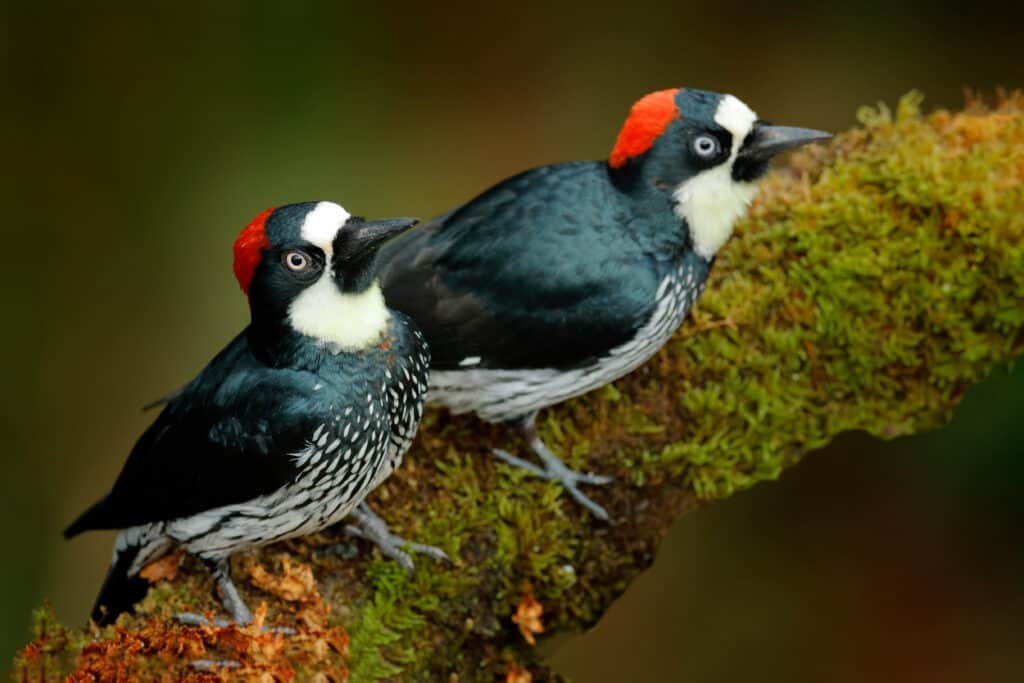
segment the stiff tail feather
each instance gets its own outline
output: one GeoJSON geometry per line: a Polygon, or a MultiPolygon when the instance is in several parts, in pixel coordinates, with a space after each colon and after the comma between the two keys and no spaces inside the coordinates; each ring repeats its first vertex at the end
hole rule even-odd
{"type": "Polygon", "coordinates": [[[129,575],[128,572],[140,550],[140,546],[131,546],[120,551],[109,569],[91,613],[92,620],[98,625],[103,626],[114,622],[119,614],[132,610],[134,604],[144,598],[149,587],[149,582],[137,574],[129,575]]]}
{"type": "Polygon", "coordinates": [[[70,539],[85,531],[96,529],[103,529],[116,528],[107,524],[107,507],[108,497],[104,497],[85,511],[62,532],[65,539],[70,539]]]}
{"type": "Polygon", "coordinates": [[[91,619],[100,626],[115,622],[118,615],[132,610],[135,604],[144,598],[149,588],[149,582],[139,574],[139,570],[163,556],[173,548],[173,542],[161,533],[161,528],[152,526],[130,528],[120,532],[115,543],[114,559],[108,572],[91,613],[91,619]]]}

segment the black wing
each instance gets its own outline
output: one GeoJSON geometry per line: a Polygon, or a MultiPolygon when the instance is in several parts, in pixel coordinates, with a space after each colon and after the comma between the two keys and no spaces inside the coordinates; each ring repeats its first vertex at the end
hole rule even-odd
{"type": "Polygon", "coordinates": [[[297,472],[291,455],[301,450],[317,426],[319,412],[308,404],[315,377],[306,373],[266,368],[251,356],[243,333],[230,345],[189,385],[169,403],[136,444],[110,493],[86,512],[64,532],[67,538],[88,529],[125,527],[188,516],[209,509],[249,500],[277,489],[292,479],[297,472]]]}
{"type": "Polygon", "coordinates": [[[381,277],[388,305],[409,315],[421,327],[432,349],[432,368],[455,369],[466,358],[481,357],[477,367],[514,368],[568,367],[584,363],[631,339],[652,313],[658,281],[657,266],[630,236],[628,223],[637,219],[622,207],[622,202],[600,162],[581,162],[538,168],[506,180],[455,211],[435,219],[386,247],[381,256],[381,277]]]}

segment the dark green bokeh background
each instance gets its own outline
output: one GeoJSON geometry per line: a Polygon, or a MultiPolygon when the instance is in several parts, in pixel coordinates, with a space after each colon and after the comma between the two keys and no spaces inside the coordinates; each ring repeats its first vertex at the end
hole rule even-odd
{"type": "MultiPolygon", "coordinates": [[[[366,216],[434,215],[512,173],[537,164],[606,155],[631,101],[649,90],[684,85],[734,92],[772,121],[837,130],[850,126],[856,107],[921,87],[931,106],[959,106],[962,87],[1024,86],[1020,13],[986,3],[943,3],[920,10],[910,3],[809,2],[755,6],[722,1],[496,8],[478,3],[444,6],[431,3],[290,5],[149,3],[146,8],[89,9],[70,3],[2,4],[0,36],[4,264],[1,270],[5,331],[0,338],[6,377],[1,416],[6,455],[0,480],[0,671],[26,636],[29,610],[48,597],[64,621],[81,624],[108,561],[112,534],[94,534],[65,544],[59,529],[110,485],[134,440],[150,419],[138,407],[188,378],[245,323],[246,309],[230,270],[231,242],[247,220],[268,205],[331,198],[366,216]]],[[[676,526],[652,571],[644,575],[593,632],[555,647],[554,663],[578,680],[711,681],[1017,680],[1024,667],[1024,553],[1020,544],[1024,377],[998,375],[974,391],[948,430],[887,444],[853,434],[770,484],[687,517],[676,526]]]]}

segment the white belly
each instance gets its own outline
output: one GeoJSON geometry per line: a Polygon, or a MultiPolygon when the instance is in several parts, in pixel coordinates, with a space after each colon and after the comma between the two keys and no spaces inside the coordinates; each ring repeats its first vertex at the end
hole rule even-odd
{"type": "Polygon", "coordinates": [[[677,271],[662,281],[657,292],[657,305],[650,319],[631,340],[611,350],[592,364],[566,370],[547,368],[511,370],[476,368],[431,372],[429,401],[445,404],[453,413],[475,412],[482,419],[492,422],[499,422],[521,417],[590,391],[622,377],[641,365],[659,350],[684,320],[692,304],[701,293],[705,282],[697,282],[693,271],[677,271]]]}

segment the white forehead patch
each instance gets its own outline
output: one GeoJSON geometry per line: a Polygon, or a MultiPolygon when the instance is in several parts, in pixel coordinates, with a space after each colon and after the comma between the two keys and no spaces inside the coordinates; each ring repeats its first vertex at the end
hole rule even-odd
{"type": "Polygon", "coordinates": [[[716,166],[705,170],[680,184],[673,193],[675,214],[687,222],[695,251],[706,260],[712,258],[731,235],[735,221],[743,215],[758,190],[754,183],[734,181],[732,177],[732,167],[743,141],[751,131],[758,117],[743,101],[731,95],[725,95],[719,103],[714,120],[732,135],[732,144],[729,158],[716,166]]]}
{"type": "Polygon", "coordinates": [[[714,120],[731,134],[733,138],[733,156],[742,142],[750,132],[758,116],[744,103],[734,96],[728,94],[723,97],[718,106],[714,120]]]}
{"type": "Polygon", "coordinates": [[[333,241],[339,230],[350,219],[350,214],[341,206],[333,202],[321,201],[307,215],[302,225],[300,234],[303,239],[320,248],[329,256],[332,252],[333,241]]]}

